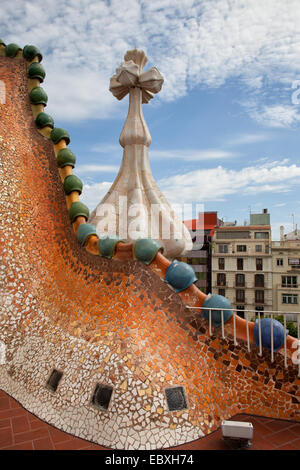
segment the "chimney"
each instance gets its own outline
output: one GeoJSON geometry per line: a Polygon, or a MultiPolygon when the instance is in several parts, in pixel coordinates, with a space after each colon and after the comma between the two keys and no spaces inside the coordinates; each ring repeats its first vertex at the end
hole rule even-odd
{"type": "Polygon", "coordinates": [[[280,240],[281,242],[284,238],[284,226],[280,226],[280,240]]]}

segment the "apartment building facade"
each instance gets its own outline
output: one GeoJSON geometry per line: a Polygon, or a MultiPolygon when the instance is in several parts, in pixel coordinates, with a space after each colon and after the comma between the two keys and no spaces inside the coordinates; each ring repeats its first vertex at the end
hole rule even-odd
{"type": "Polygon", "coordinates": [[[192,250],[187,253],[180,259],[192,266],[198,279],[195,284],[205,293],[211,293],[212,285],[211,286],[212,272],[211,244],[215,226],[224,223],[218,217],[216,211],[206,212],[202,212],[198,214],[198,218],[184,221],[191,234],[194,246],[192,250]]]}
{"type": "Polygon", "coordinates": [[[245,311],[250,310],[254,313],[247,313],[248,319],[254,318],[256,312],[266,312],[273,309],[272,284],[272,269],[271,236],[270,215],[265,208],[261,214],[250,214],[250,225],[237,226],[236,223],[218,226],[214,229],[212,252],[212,293],[226,296],[234,308],[238,310],[240,316],[245,317],[245,311]]]}
{"type": "Polygon", "coordinates": [[[281,311],[289,313],[286,319],[296,321],[298,317],[293,312],[300,312],[300,292],[299,288],[300,282],[300,231],[296,229],[291,233],[284,235],[284,228],[280,227],[280,241],[272,241],[272,256],[273,278],[273,306],[275,310],[281,311]]]}

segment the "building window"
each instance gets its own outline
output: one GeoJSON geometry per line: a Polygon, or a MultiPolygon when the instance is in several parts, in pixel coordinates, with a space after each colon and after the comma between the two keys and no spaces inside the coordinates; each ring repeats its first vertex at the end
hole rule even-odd
{"type": "Polygon", "coordinates": [[[255,232],[255,239],[269,239],[269,232],[255,232]]]}
{"type": "Polygon", "coordinates": [[[245,315],[244,311],[245,309],[244,305],[238,305],[236,306],[237,312],[236,311],[237,315],[241,317],[242,318],[246,317],[245,316],[245,315]]]}
{"type": "Polygon", "coordinates": [[[298,294],[282,294],[282,303],[285,304],[298,304],[298,294]]]}
{"type": "Polygon", "coordinates": [[[226,245],[220,245],[222,244],[218,245],[219,247],[219,253],[228,253],[228,247],[227,243],[226,245]]]}
{"type": "Polygon", "coordinates": [[[244,287],[245,285],[245,275],[243,274],[236,274],[236,286],[239,287],[244,287]]]}
{"type": "Polygon", "coordinates": [[[245,245],[237,245],[237,251],[240,252],[246,252],[247,250],[247,246],[245,245]]]}
{"type": "Polygon", "coordinates": [[[218,266],[219,270],[225,270],[225,258],[218,258],[218,266]]]}
{"type": "Polygon", "coordinates": [[[255,277],[255,287],[264,287],[264,275],[262,274],[256,274],[255,277]]]}
{"type": "Polygon", "coordinates": [[[218,291],[218,295],[220,295],[224,297],[225,297],[225,289],[223,288],[219,288],[218,291]]]}
{"type": "Polygon", "coordinates": [[[281,258],[277,258],[276,262],[277,260],[277,266],[283,266],[283,259],[281,258]]]}
{"type": "Polygon", "coordinates": [[[256,270],[263,270],[263,259],[261,258],[256,258],[256,270]]]}
{"type": "Polygon", "coordinates": [[[288,262],[289,265],[298,266],[300,265],[300,259],[290,258],[289,257],[288,262]]]}
{"type": "Polygon", "coordinates": [[[217,285],[220,286],[225,286],[226,284],[226,274],[222,273],[218,273],[217,276],[217,285]]]}
{"type": "Polygon", "coordinates": [[[196,276],[198,279],[199,280],[206,280],[206,272],[195,272],[196,276]]]}
{"type": "Polygon", "coordinates": [[[255,306],[255,312],[256,314],[264,312],[264,307],[262,306],[255,306]]]}
{"type": "Polygon", "coordinates": [[[296,288],[298,287],[297,280],[297,276],[282,276],[282,283],[281,287],[285,287],[284,288],[288,287],[292,288],[296,288]]]}
{"type": "Polygon", "coordinates": [[[239,270],[243,270],[243,258],[237,258],[237,269],[239,270]]]}
{"type": "Polygon", "coordinates": [[[268,254],[269,254],[270,249],[269,245],[266,245],[265,248],[265,253],[268,254]]]}
{"type": "Polygon", "coordinates": [[[216,234],[216,238],[219,239],[249,239],[250,237],[250,232],[248,231],[243,231],[237,230],[239,231],[233,230],[235,231],[217,231],[216,234]]]}
{"type": "Polygon", "coordinates": [[[262,245],[256,245],[255,247],[255,251],[258,252],[262,252],[262,245]]]}
{"type": "Polygon", "coordinates": [[[255,303],[264,303],[264,291],[262,290],[256,290],[255,293],[255,303]]]}
{"type": "Polygon", "coordinates": [[[236,301],[239,302],[245,302],[245,290],[241,289],[237,289],[236,292],[236,301]]]}

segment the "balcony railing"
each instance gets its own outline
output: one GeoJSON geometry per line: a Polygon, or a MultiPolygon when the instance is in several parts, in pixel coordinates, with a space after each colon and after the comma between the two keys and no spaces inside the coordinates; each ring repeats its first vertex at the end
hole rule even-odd
{"type": "MultiPolygon", "coordinates": [[[[274,334],[273,321],[275,316],[283,315],[284,321],[283,325],[284,331],[284,344],[283,348],[284,360],[284,367],[287,368],[287,346],[286,341],[287,329],[286,324],[287,320],[286,317],[289,313],[278,311],[261,312],[254,310],[242,310],[243,314],[251,313],[258,321],[259,345],[259,350],[258,355],[262,357],[262,343],[261,320],[261,315],[271,318],[271,362],[274,362],[274,334]]],[[[205,307],[205,310],[208,310],[209,314],[209,336],[212,336],[212,310],[221,311],[221,326],[222,338],[225,339],[225,331],[224,312],[228,310],[233,312],[233,335],[234,345],[237,345],[236,328],[236,317],[241,310],[230,308],[231,309],[211,308],[205,307]]],[[[300,312],[293,312],[293,315],[297,316],[297,338],[295,338],[296,345],[295,352],[298,358],[293,363],[298,366],[298,377],[300,377],[300,312]]],[[[249,321],[246,314],[247,345],[248,351],[249,353],[251,349],[249,330],[249,321]]],[[[202,307],[198,307],[188,306],[187,308],[198,310],[202,310],[202,307]]]]}

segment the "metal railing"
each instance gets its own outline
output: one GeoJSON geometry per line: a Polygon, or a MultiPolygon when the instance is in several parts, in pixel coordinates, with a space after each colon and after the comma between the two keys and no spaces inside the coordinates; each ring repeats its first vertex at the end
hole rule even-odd
{"type": "MultiPolygon", "coordinates": [[[[208,311],[209,336],[212,336],[212,311],[221,311],[221,329],[222,339],[225,339],[225,332],[224,311],[233,311],[233,335],[234,345],[237,345],[236,324],[236,319],[237,313],[245,313],[246,327],[247,343],[248,353],[251,349],[249,330],[249,322],[252,321],[248,319],[247,314],[252,314],[258,322],[258,333],[259,345],[258,343],[259,350],[258,355],[262,357],[262,348],[261,315],[271,319],[271,362],[274,362],[275,358],[274,343],[274,329],[273,322],[275,316],[283,315],[284,341],[283,349],[284,359],[284,367],[287,368],[287,345],[286,338],[287,334],[286,315],[290,315],[292,312],[266,311],[260,312],[256,310],[243,310],[243,311],[231,308],[229,309],[216,308],[200,307],[186,306],[188,308],[208,311]]],[[[297,315],[297,338],[295,338],[295,350],[292,356],[292,362],[294,365],[298,365],[298,377],[300,377],[300,312],[293,312],[293,315],[297,315]]]]}

